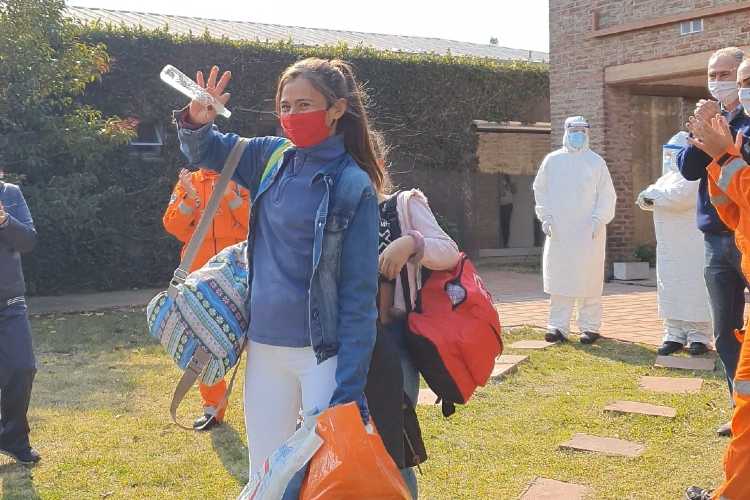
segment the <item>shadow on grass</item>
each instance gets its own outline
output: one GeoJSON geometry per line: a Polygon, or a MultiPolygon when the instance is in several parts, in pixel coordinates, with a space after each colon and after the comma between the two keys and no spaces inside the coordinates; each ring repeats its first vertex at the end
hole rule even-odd
{"type": "Polygon", "coordinates": [[[13,463],[0,465],[0,492],[2,492],[1,500],[38,500],[41,498],[37,492],[33,483],[33,478],[32,469],[25,466],[13,463]]]}
{"type": "Polygon", "coordinates": [[[145,316],[141,313],[109,312],[99,316],[94,314],[84,315],[74,314],[49,316],[31,319],[38,370],[35,382],[32,405],[36,408],[66,408],[83,409],[125,407],[130,394],[135,390],[136,384],[131,375],[132,371],[141,372],[152,367],[135,363],[130,358],[133,352],[151,348],[156,342],[148,337],[145,326],[145,316]]]}
{"type": "Polygon", "coordinates": [[[656,356],[655,349],[643,345],[634,343],[605,338],[600,339],[592,345],[584,345],[579,342],[577,338],[572,338],[569,345],[575,349],[584,352],[589,355],[614,361],[634,365],[646,367],[653,366],[656,356]]]}
{"type": "Polygon", "coordinates": [[[725,378],[722,365],[718,360],[718,356],[714,353],[702,357],[710,357],[716,360],[715,369],[710,372],[698,370],[686,370],[654,367],[657,355],[655,348],[639,344],[612,339],[604,338],[591,345],[583,345],[576,341],[569,342],[573,348],[593,356],[661,371],[665,370],[671,376],[693,376],[720,380],[725,378]]]}
{"type": "Polygon", "coordinates": [[[243,486],[247,483],[249,478],[248,453],[248,449],[243,442],[241,436],[235,427],[230,422],[224,422],[222,425],[211,430],[211,438],[213,447],[226,470],[243,486]]]}
{"type": "Polygon", "coordinates": [[[62,357],[79,355],[92,356],[145,347],[149,345],[158,345],[157,341],[149,337],[146,325],[145,313],[128,313],[120,311],[94,314],[79,314],[57,315],[31,319],[35,351],[36,353],[62,357]]]}
{"type": "MultiPolygon", "coordinates": [[[[655,361],[656,353],[653,348],[639,344],[612,339],[602,338],[592,345],[584,345],[580,343],[577,336],[573,335],[570,339],[559,347],[553,346],[548,347],[545,351],[553,350],[562,346],[566,346],[593,356],[637,366],[651,367],[655,361]]],[[[544,330],[539,328],[523,327],[504,334],[506,347],[519,340],[542,340],[544,336],[544,330]]]]}
{"type": "Polygon", "coordinates": [[[81,351],[75,354],[64,356],[41,353],[36,356],[38,369],[33,392],[32,408],[72,408],[77,410],[122,408],[126,406],[129,396],[137,387],[128,370],[143,370],[148,367],[130,364],[124,354],[114,353],[103,353],[87,355],[81,351]]]}

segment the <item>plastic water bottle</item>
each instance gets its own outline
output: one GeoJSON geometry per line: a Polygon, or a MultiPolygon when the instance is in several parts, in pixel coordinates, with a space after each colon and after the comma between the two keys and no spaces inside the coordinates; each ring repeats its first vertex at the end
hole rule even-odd
{"type": "Polygon", "coordinates": [[[218,113],[226,118],[231,117],[231,112],[220,102],[186,75],[172,65],[166,65],[162,70],[160,74],[161,80],[189,98],[197,101],[206,106],[212,106],[218,113]]]}

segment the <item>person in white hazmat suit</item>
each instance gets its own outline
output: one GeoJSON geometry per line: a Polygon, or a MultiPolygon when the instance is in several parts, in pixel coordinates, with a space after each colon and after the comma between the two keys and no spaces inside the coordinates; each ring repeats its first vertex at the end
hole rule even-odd
{"type": "Polygon", "coordinates": [[[609,171],[603,158],[589,149],[589,124],[582,116],[566,119],[563,147],[547,155],[543,161],[533,184],[536,203],[536,213],[546,237],[543,258],[544,291],[550,295],[550,313],[545,341],[562,342],[568,340],[572,313],[576,306],[581,343],[591,344],[600,337],[606,241],[606,226],[615,216],[616,194],[609,171]]]}
{"type": "Polygon", "coordinates": [[[686,180],[679,172],[676,155],[687,143],[687,132],[678,132],[663,148],[663,175],[654,183],[640,193],[636,201],[637,205],[644,210],[653,211],[653,216],[657,242],[657,274],[659,315],[664,321],[665,334],[662,345],[658,351],[660,355],[670,355],[688,346],[688,351],[693,355],[706,354],[712,334],[708,293],[703,274],[705,249],[703,236],[695,224],[695,207],[699,182],[686,180]]]}

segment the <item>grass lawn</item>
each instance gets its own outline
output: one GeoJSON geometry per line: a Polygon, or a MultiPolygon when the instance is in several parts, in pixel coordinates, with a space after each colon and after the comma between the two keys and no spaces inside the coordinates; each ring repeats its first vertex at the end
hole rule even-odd
{"type": "MultiPolygon", "coordinates": [[[[721,459],[727,440],[715,436],[714,429],[730,417],[724,379],[720,371],[705,377],[704,389],[698,395],[678,396],[640,392],[637,382],[640,375],[691,375],[652,368],[653,349],[606,340],[588,349],[575,344],[530,352],[530,359],[506,380],[483,389],[449,420],[443,419],[437,406],[418,408],[430,459],[424,466],[420,484],[423,499],[516,499],[536,475],[589,485],[595,490],[595,498],[677,499],[690,484],[716,486],[722,476],[721,459]],[[644,443],[648,449],[641,458],[627,459],[558,451],[556,446],[578,432],[628,439],[644,443]],[[637,400],[676,407],[679,415],[673,420],[650,417],[606,415],[601,408],[614,400],[637,400]]],[[[0,499],[95,499],[99,498],[170,499],[233,499],[247,480],[247,457],[240,388],[233,397],[225,426],[208,434],[188,433],[170,424],[167,407],[179,373],[158,345],[146,338],[144,313],[134,311],[35,318],[32,322],[39,368],[31,408],[32,443],[43,453],[43,462],[33,469],[17,466],[0,457],[0,499]]],[[[200,412],[197,390],[192,393],[182,412],[184,421],[200,412]]],[[[539,338],[540,333],[525,329],[505,338],[507,343],[520,338],[539,338]]]]}

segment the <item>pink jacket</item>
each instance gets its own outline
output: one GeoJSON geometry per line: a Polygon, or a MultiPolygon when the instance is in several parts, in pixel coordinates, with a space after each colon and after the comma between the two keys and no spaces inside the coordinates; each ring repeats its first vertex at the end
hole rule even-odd
{"type": "MultiPolygon", "coordinates": [[[[457,244],[444,231],[439,225],[434,216],[423,193],[416,189],[398,192],[397,211],[402,234],[410,232],[418,233],[424,241],[423,250],[410,259],[406,264],[411,296],[412,309],[415,305],[418,288],[417,283],[421,283],[420,265],[432,270],[448,270],[454,268],[459,262],[459,252],[457,244]]],[[[396,280],[394,303],[395,308],[404,311],[406,310],[400,274],[396,280]]]]}

